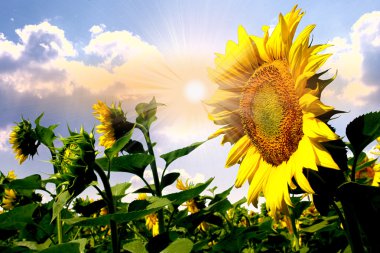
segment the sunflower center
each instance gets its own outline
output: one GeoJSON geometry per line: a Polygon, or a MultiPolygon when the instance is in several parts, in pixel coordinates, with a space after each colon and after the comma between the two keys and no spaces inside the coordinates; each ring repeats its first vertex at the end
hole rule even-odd
{"type": "Polygon", "coordinates": [[[290,157],[297,149],[299,142],[303,138],[302,125],[302,111],[299,105],[299,101],[294,88],[294,81],[290,73],[288,64],[285,61],[277,60],[270,63],[260,66],[249,79],[244,87],[240,101],[240,115],[243,125],[244,130],[267,163],[277,166],[283,162],[288,161],[290,157]]]}

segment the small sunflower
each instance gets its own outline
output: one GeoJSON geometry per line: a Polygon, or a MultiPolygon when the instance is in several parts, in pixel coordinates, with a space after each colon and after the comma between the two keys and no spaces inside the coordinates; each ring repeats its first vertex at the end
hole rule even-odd
{"type": "Polygon", "coordinates": [[[15,154],[16,154],[16,159],[19,160],[19,164],[22,164],[26,160],[28,156],[32,156],[32,157],[36,154],[38,146],[41,144],[37,139],[35,132],[30,122],[24,119],[16,125],[14,126],[12,131],[10,135],[9,141],[15,154]]]}
{"type": "Polygon", "coordinates": [[[14,207],[17,199],[17,195],[15,190],[11,189],[4,189],[4,192],[2,202],[2,208],[6,210],[12,210],[14,207]]]}
{"type": "Polygon", "coordinates": [[[154,237],[159,234],[159,227],[158,218],[156,213],[151,213],[153,214],[146,215],[145,217],[146,223],[146,227],[149,228],[147,229],[152,231],[153,238],[154,237]]]}
{"type": "Polygon", "coordinates": [[[111,148],[114,142],[123,136],[133,128],[133,124],[127,121],[127,119],[121,107],[120,102],[117,108],[113,103],[110,108],[103,102],[99,100],[98,103],[93,105],[94,114],[95,118],[99,120],[101,124],[97,126],[98,133],[103,134],[99,139],[100,145],[106,148],[111,148]]]}
{"type": "Polygon", "coordinates": [[[238,30],[238,43],[228,41],[225,55],[217,54],[215,61],[216,68],[209,71],[211,79],[220,86],[208,104],[214,108],[209,115],[215,124],[224,126],[209,137],[224,135],[222,143],[229,142],[233,145],[228,155],[225,167],[240,164],[235,186],[240,188],[247,180],[250,185],[248,192],[248,202],[257,206],[259,193],[263,193],[266,199],[267,208],[273,216],[287,205],[292,205],[288,188],[296,189],[294,179],[305,192],[314,193],[303,172],[303,168],[318,170],[317,165],[339,170],[337,165],[321,143],[340,138],[327,126],[320,116],[335,113],[334,108],[323,104],[320,100],[321,92],[334,78],[324,80],[318,79],[323,74],[315,72],[329,59],[330,54],[318,54],[330,45],[323,44],[311,46],[309,36],[316,25],[309,25],[295,38],[296,29],[304,13],[296,6],[284,16],[280,14],[278,23],[270,35],[268,26],[263,26],[264,36],[260,37],[247,34],[244,28],[240,26],[238,30]]]}

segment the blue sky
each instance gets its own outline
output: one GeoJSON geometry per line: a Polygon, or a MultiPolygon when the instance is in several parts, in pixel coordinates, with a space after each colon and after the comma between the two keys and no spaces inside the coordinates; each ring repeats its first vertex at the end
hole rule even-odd
{"type": "MultiPolygon", "coordinates": [[[[66,125],[77,129],[83,124],[88,131],[97,123],[93,117],[91,107],[99,98],[109,103],[121,101],[128,117],[135,117],[133,108],[137,103],[147,101],[153,96],[165,104],[158,112],[159,119],[153,128],[152,138],[158,142],[157,155],[206,139],[216,128],[208,119],[204,107],[199,101],[210,96],[215,88],[207,76],[207,67],[213,67],[214,52],[223,53],[227,40],[237,41],[237,27],[242,24],[249,33],[261,36],[261,25],[276,25],[279,12],[286,13],[297,3],[306,13],[300,24],[300,28],[312,23],[318,25],[313,33],[313,43],[330,43],[335,45],[329,51],[335,54],[326,64],[331,77],[338,69],[338,77],[322,96],[324,102],[348,113],[331,122],[341,136],[345,135],[345,125],[360,114],[380,109],[380,71],[380,1],[352,1],[228,1],[224,0],[192,1],[73,1],[3,1],[0,11],[0,157],[2,164],[1,170],[6,173],[13,168],[20,177],[35,173],[50,174],[51,170],[45,150],[39,149],[40,155],[20,166],[14,160],[7,137],[12,126],[22,116],[33,121],[41,112],[45,113],[42,123],[46,125],[60,123],[57,133],[67,135],[66,125]]],[[[199,180],[215,177],[215,184],[224,189],[232,185],[237,171],[237,166],[225,170],[224,163],[230,145],[220,146],[220,138],[207,142],[189,156],[172,164],[171,169],[183,169],[191,177],[199,180]]],[[[118,175],[113,178],[115,182],[131,180],[129,175],[118,175]]],[[[234,192],[235,196],[245,195],[245,188],[234,192]]]]}

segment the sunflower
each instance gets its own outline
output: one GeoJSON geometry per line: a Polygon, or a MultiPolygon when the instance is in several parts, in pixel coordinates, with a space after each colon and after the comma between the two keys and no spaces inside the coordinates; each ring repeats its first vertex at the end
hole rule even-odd
{"type": "Polygon", "coordinates": [[[224,126],[212,134],[210,139],[223,134],[222,144],[229,142],[233,145],[227,157],[226,168],[239,163],[240,166],[234,186],[241,187],[245,181],[249,181],[248,202],[257,206],[259,193],[263,193],[266,199],[267,208],[273,216],[287,205],[292,205],[288,188],[295,189],[297,183],[305,192],[315,193],[303,173],[303,168],[318,170],[317,165],[339,170],[337,165],[321,143],[340,138],[326,125],[324,119],[336,112],[333,107],[324,105],[320,100],[321,92],[335,77],[325,80],[318,79],[324,73],[315,73],[327,60],[330,54],[318,54],[330,45],[323,44],[311,46],[309,36],[316,25],[309,25],[294,38],[297,26],[304,14],[296,5],[287,15],[280,14],[278,23],[271,34],[267,25],[263,27],[264,37],[249,35],[241,25],[238,30],[238,43],[228,41],[225,54],[216,54],[215,68],[209,70],[210,77],[219,87],[208,103],[212,108],[209,117],[215,124],[224,126]]]}
{"type": "Polygon", "coordinates": [[[14,207],[17,199],[17,195],[15,190],[11,189],[4,189],[4,192],[2,201],[2,205],[3,209],[8,210],[12,210],[14,207]]]}
{"type": "Polygon", "coordinates": [[[37,139],[35,132],[30,122],[24,119],[15,126],[10,134],[9,141],[15,154],[16,154],[16,159],[19,160],[19,164],[22,164],[26,160],[28,156],[32,156],[32,157],[36,154],[38,146],[41,144],[37,139]]]}
{"type": "Polygon", "coordinates": [[[101,122],[101,125],[98,125],[97,128],[98,133],[103,134],[99,139],[100,145],[106,148],[111,148],[114,142],[123,136],[133,128],[133,124],[127,121],[125,114],[122,109],[120,102],[117,108],[113,103],[110,108],[103,102],[99,100],[98,103],[93,105],[94,114],[95,118],[101,122]]]}
{"type": "Polygon", "coordinates": [[[159,227],[158,218],[156,213],[153,213],[145,216],[146,225],[147,229],[152,231],[153,238],[154,237],[159,234],[159,227]]]}

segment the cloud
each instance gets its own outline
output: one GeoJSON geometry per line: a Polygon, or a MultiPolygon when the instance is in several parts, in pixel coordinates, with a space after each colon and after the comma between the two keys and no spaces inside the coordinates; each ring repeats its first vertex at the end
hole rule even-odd
{"type": "Polygon", "coordinates": [[[8,143],[10,132],[11,134],[11,128],[12,127],[8,126],[0,130],[0,152],[5,152],[10,150],[10,144],[8,143]]]}
{"type": "Polygon", "coordinates": [[[98,34],[103,32],[106,27],[106,25],[102,24],[98,25],[96,25],[92,26],[89,30],[92,36],[96,36],[98,34]]]}
{"type": "Polygon", "coordinates": [[[350,105],[360,107],[366,106],[375,107],[378,105],[378,100],[374,100],[380,96],[380,86],[378,82],[380,75],[379,69],[380,67],[380,11],[363,14],[352,26],[349,38],[335,37],[328,43],[334,45],[329,50],[333,55],[330,60],[328,66],[338,70],[338,77],[336,81],[339,88],[330,93],[330,99],[336,98],[340,101],[344,102],[344,106],[350,105]]]}

